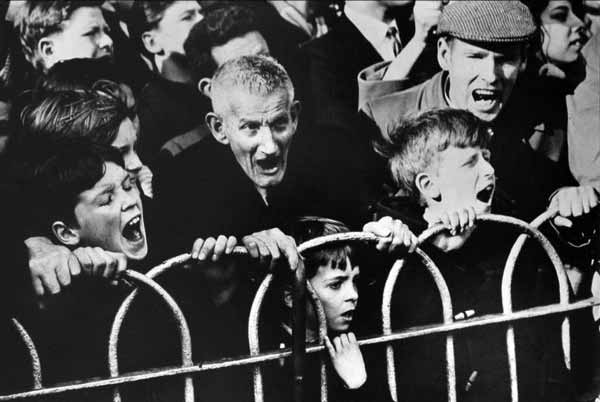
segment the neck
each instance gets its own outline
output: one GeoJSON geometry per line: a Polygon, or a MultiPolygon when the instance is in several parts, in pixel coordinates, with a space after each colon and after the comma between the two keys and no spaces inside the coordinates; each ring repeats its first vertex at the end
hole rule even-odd
{"type": "Polygon", "coordinates": [[[369,16],[378,20],[386,23],[392,20],[391,19],[387,12],[389,7],[380,2],[374,1],[354,0],[352,1],[347,1],[345,7],[350,8],[355,11],[359,13],[364,15],[369,16]]]}
{"type": "Polygon", "coordinates": [[[267,188],[260,187],[256,187],[257,190],[262,199],[265,204],[265,205],[269,206],[267,199],[268,195],[268,191],[267,188]]]}
{"type": "Polygon", "coordinates": [[[193,80],[191,72],[184,56],[173,55],[165,56],[155,55],[155,62],[161,76],[170,81],[189,84],[193,84],[193,80]]]}

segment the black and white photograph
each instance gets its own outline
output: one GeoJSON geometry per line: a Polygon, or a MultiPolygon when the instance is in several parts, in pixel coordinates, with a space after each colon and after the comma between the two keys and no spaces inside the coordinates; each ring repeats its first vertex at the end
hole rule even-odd
{"type": "Polygon", "coordinates": [[[600,402],[600,0],[0,0],[0,401],[88,402],[600,402]]]}

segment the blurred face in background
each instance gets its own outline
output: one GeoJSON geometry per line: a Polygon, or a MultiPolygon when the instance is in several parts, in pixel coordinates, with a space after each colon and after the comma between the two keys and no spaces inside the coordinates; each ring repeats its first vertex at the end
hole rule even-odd
{"type": "Polygon", "coordinates": [[[557,65],[573,63],[580,57],[581,50],[587,39],[585,31],[585,25],[581,19],[574,13],[571,2],[567,0],[550,0],[540,16],[541,25],[540,27],[542,38],[542,53],[549,61],[557,65]]]}

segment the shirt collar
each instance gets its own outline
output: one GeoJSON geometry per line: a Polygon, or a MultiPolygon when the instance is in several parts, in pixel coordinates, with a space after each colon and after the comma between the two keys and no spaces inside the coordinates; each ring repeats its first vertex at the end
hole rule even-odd
{"type": "Polygon", "coordinates": [[[386,37],[386,33],[391,26],[398,27],[394,18],[393,20],[388,24],[370,16],[359,13],[346,6],[344,11],[346,16],[356,27],[361,33],[372,45],[385,60],[388,58],[383,50],[389,43],[386,37]]]}

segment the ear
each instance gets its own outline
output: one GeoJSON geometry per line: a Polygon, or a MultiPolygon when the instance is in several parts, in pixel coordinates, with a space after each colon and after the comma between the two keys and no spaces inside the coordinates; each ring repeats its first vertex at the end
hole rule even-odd
{"type": "Polygon", "coordinates": [[[80,242],[79,232],[73,228],[61,221],[57,221],[52,224],[52,230],[57,240],[61,243],[68,246],[78,246],[80,242]]]}
{"type": "Polygon", "coordinates": [[[448,43],[447,39],[442,37],[438,39],[437,48],[437,56],[438,62],[440,66],[443,70],[448,71],[450,64],[450,43],[448,43]]]}
{"type": "Polygon", "coordinates": [[[37,46],[37,51],[39,55],[43,61],[44,66],[48,66],[52,65],[55,58],[55,53],[54,42],[50,39],[46,37],[40,39],[37,46]]]}
{"type": "Polygon", "coordinates": [[[298,121],[301,110],[301,104],[298,100],[294,101],[290,109],[290,110],[292,121],[295,127],[297,126],[298,121]]]}
{"type": "Polygon", "coordinates": [[[163,49],[158,43],[155,33],[152,31],[145,31],[141,36],[142,42],[146,50],[152,54],[159,54],[163,53],[163,49]]]}
{"type": "Polygon", "coordinates": [[[427,201],[431,200],[437,202],[441,202],[441,193],[439,188],[435,181],[430,174],[426,173],[421,173],[416,176],[415,180],[415,184],[417,188],[421,194],[427,201]]]}
{"type": "Polygon", "coordinates": [[[522,55],[522,59],[521,63],[519,67],[519,73],[521,73],[525,72],[527,68],[527,64],[529,51],[529,44],[525,44],[527,45],[523,46],[522,55]]]}
{"type": "Polygon", "coordinates": [[[283,301],[286,307],[290,309],[292,308],[293,304],[293,298],[291,290],[287,289],[283,291],[283,301]]]}
{"type": "Polygon", "coordinates": [[[206,115],[205,121],[211,132],[214,138],[221,144],[228,145],[229,141],[226,135],[223,122],[221,118],[216,113],[211,112],[206,115]]]}
{"type": "Polygon", "coordinates": [[[211,78],[206,77],[201,79],[198,83],[198,90],[204,95],[209,98],[210,98],[211,83],[211,78]]]}

